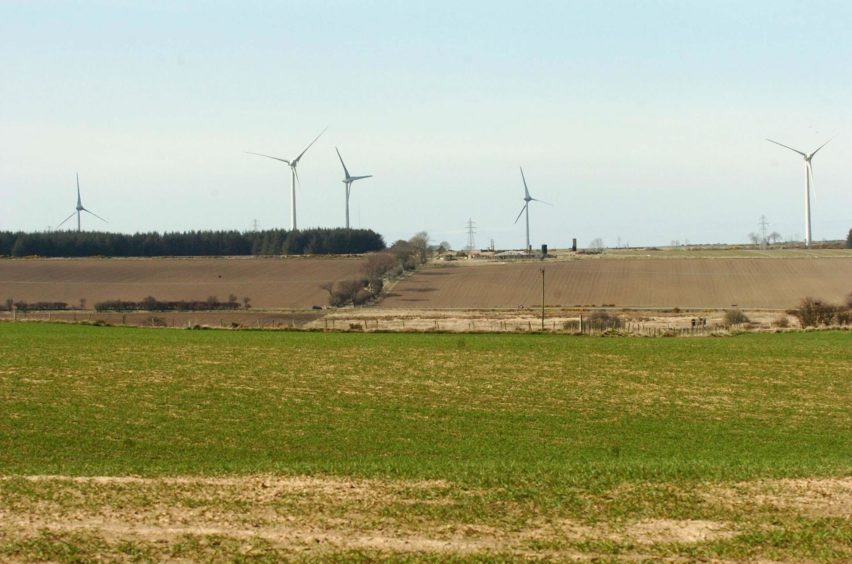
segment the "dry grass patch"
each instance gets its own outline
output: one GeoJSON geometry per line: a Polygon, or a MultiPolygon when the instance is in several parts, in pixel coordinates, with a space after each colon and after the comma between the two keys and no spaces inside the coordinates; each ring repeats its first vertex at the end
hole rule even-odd
{"type": "Polygon", "coordinates": [[[789,512],[814,517],[838,517],[850,520],[850,527],[852,527],[852,477],[841,478],[761,480],[738,483],[730,486],[723,486],[712,488],[704,494],[708,501],[731,507],[748,506],[760,511],[777,513],[778,511],[789,512]]]}
{"type": "MultiPolygon", "coordinates": [[[[243,557],[290,558],[383,557],[399,556],[471,558],[651,558],[682,556],[736,557],[755,556],[749,535],[797,534],[797,520],[804,516],[849,518],[852,505],[852,478],[753,481],[723,485],[707,483],[687,485],[624,483],[604,492],[585,494],[591,506],[629,507],[624,515],[588,521],[579,516],[563,516],[557,507],[543,512],[520,501],[503,501],[489,510],[508,516],[505,521],[460,510],[466,503],[492,504],[496,490],[475,489],[445,480],[401,480],[264,474],[247,476],[203,477],[186,476],[151,478],[129,477],[8,476],[0,479],[0,555],[28,560],[47,554],[54,560],[143,556],[148,559],[243,557]],[[687,499],[705,500],[691,509],[684,509],[687,499]],[[59,551],[69,549],[73,557],[59,551]]],[[[840,547],[830,554],[849,554],[840,547]]]]}

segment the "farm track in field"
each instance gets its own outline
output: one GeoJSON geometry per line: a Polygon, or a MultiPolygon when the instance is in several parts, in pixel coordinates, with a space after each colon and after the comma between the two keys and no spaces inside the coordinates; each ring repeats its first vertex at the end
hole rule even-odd
{"type": "Polygon", "coordinates": [[[637,259],[633,260],[615,259],[579,260],[573,261],[458,264],[433,265],[398,283],[382,303],[381,308],[424,309],[534,307],[541,304],[541,267],[545,268],[545,303],[549,306],[604,306],[658,308],[686,307],[691,308],[752,308],[783,309],[792,307],[805,296],[841,303],[852,289],[852,257],[835,258],[801,258],[637,259]]]}

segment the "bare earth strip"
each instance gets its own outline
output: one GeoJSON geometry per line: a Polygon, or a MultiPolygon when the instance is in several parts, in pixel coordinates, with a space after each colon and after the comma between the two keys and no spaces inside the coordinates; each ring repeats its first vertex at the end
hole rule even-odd
{"type": "MultiPolygon", "coordinates": [[[[135,542],[155,557],[171,556],[186,539],[212,537],[234,541],[237,551],[273,550],[304,555],[366,550],[382,554],[423,554],[484,555],[498,553],[518,556],[547,555],[558,559],[597,556],[579,551],[593,543],[617,543],[632,547],[632,556],[641,558],[648,547],[707,543],[736,537],[745,524],[734,516],[732,521],[680,518],[640,519],[590,523],[554,515],[530,515],[521,525],[454,521],[452,508],[487,492],[465,489],[445,481],[368,480],[337,477],[257,475],[240,477],[209,478],[185,476],[169,478],[29,476],[0,478],[0,544],[25,547],[46,534],[83,534],[98,539],[101,557],[135,542]],[[446,512],[429,513],[429,506],[449,508],[446,512]]],[[[852,519],[852,478],[799,480],[765,480],[722,486],[705,483],[699,489],[707,504],[756,514],[829,515],[852,519]]],[[[523,506],[503,508],[508,514],[523,512],[523,506]]],[[[619,496],[618,489],[603,496],[619,496]]]]}
{"type": "Polygon", "coordinates": [[[661,259],[627,260],[612,259],[540,262],[452,264],[431,266],[398,283],[380,306],[389,309],[490,308],[533,307],[541,304],[541,267],[545,267],[545,303],[549,306],[575,307],[613,305],[619,307],[670,308],[677,307],[700,308],[750,308],[783,309],[793,307],[805,296],[841,303],[852,289],[852,257],[836,258],[777,258],[661,259]]]}
{"type": "Polygon", "coordinates": [[[10,298],[27,301],[62,301],[76,307],[85,298],[90,309],[97,302],[117,299],[138,301],[149,295],[161,300],[203,300],[212,295],[224,301],[232,293],[240,299],[247,296],[254,308],[307,308],[328,303],[327,293],[319,286],[324,283],[357,277],[363,259],[356,257],[337,257],[323,258],[311,257],[265,258],[232,258],[76,259],[14,259],[0,260],[0,299],[10,298]]]}

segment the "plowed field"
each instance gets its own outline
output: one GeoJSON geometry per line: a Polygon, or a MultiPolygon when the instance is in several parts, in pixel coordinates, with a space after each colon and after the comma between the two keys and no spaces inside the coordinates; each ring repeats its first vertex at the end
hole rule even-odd
{"type": "Polygon", "coordinates": [[[155,259],[29,259],[0,261],[0,300],[10,299],[29,301],[64,301],[75,307],[84,298],[89,309],[97,302],[114,299],[140,300],[149,295],[161,300],[205,300],[209,295],[224,300],[231,294],[250,298],[253,308],[309,308],[313,305],[327,305],[327,293],[320,287],[322,283],[357,277],[362,258],[198,258],[182,259],[160,258],[155,259]]]}
{"type": "Polygon", "coordinates": [[[794,306],[803,297],[808,296],[840,303],[852,289],[852,258],[745,258],[685,259],[612,259],[547,262],[452,264],[427,268],[396,285],[381,307],[416,309],[533,307],[541,304],[541,267],[545,267],[545,303],[549,306],[603,306],[666,308],[676,307],[723,308],[729,307],[782,309],[794,306]]]}

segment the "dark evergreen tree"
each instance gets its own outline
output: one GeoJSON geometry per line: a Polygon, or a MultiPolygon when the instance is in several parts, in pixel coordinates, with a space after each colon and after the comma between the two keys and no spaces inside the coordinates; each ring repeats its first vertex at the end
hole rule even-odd
{"type": "Polygon", "coordinates": [[[235,231],[203,231],[123,234],[115,233],[63,231],[29,233],[19,232],[0,232],[0,256],[88,257],[93,256],[139,257],[162,256],[223,256],[313,254],[357,254],[385,249],[383,237],[371,230],[322,229],[318,228],[300,231],[274,230],[243,233],[235,231]]]}

